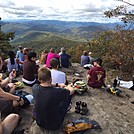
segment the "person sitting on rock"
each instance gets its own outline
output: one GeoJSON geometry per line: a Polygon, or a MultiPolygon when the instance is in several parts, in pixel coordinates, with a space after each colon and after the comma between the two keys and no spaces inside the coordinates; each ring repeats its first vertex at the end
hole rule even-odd
{"type": "Polygon", "coordinates": [[[20,47],[19,45],[18,50],[16,54],[16,57],[19,61],[21,64],[19,64],[19,68],[20,72],[23,72],[23,64],[25,56],[23,52],[23,49],[21,45],[20,47]]]}
{"type": "Polygon", "coordinates": [[[106,72],[104,68],[102,66],[102,59],[100,58],[98,58],[94,60],[93,63],[94,67],[92,67],[89,71],[87,76],[88,84],[90,87],[96,88],[100,88],[105,84],[104,80],[105,81],[106,72]]]}
{"type": "Polygon", "coordinates": [[[57,87],[52,87],[51,81],[52,82],[51,72],[48,68],[44,67],[43,67],[39,69],[38,74],[38,78],[40,82],[40,84],[35,84],[32,88],[34,100],[34,114],[36,121],[37,125],[47,130],[56,130],[60,128],[64,120],[64,118],[66,114],[71,101],[71,96],[74,92],[73,86],[69,85],[65,88],[60,88],[60,91],[57,87]]]}
{"type": "Polygon", "coordinates": [[[37,74],[38,68],[36,65],[36,61],[35,63],[36,59],[36,53],[34,52],[29,52],[28,55],[28,60],[25,60],[23,66],[23,78],[22,79],[23,83],[27,85],[28,86],[33,86],[33,84],[35,84],[37,80],[36,78],[37,74]]]}
{"type": "Polygon", "coordinates": [[[2,121],[0,119],[0,134],[11,134],[15,128],[16,128],[19,123],[21,118],[18,114],[13,114],[13,113],[9,115],[2,121]]]}
{"type": "Polygon", "coordinates": [[[11,70],[13,71],[8,75],[10,76],[4,79],[2,78],[3,76],[2,72],[0,75],[0,86],[5,92],[9,92],[9,93],[13,94],[15,90],[15,85],[16,84],[12,83],[13,78],[17,77],[16,76],[16,74],[15,70],[11,70]]]}
{"type": "Polygon", "coordinates": [[[13,69],[17,70],[15,71],[18,72],[18,67],[19,61],[16,57],[15,59],[15,55],[13,51],[10,51],[8,52],[9,58],[4,61],[4,65],[5,63],[7,65],[7,69],[9,73],[12,72],[13,69]]]}
{"type": "Polygon", "coordinates": [[[59,84],[63,84],[62,83],[66,84],[66,74],[65,73],[58,70],[59,64],[58,60],[54,58],[53,57],[50,61],[50,65],[52,69],[51,69],[52,83],[53,84],[57,84],[55,83],[59,84]]]}
{"type": "Polygon", "coordinates": [[[60,57],[61,67],[63,67],[68,68],[71,64],[69,60],[70,60],[71,56],[68,54],[66,52],[65,48],[62,47],[61,50],[60,57]]]}
{"type": "Polygon", "coordinates": [[[12,112],[14,107],[17,107],[24,104],[24,100],[20,97],[9,93],[4,91],[0,86],[0,110],[2,114],[8,114],[12,112]]]}
{"type": "Polygon", "coordinates": [[[90,60],[88,54],[88,52],[87,51],[83,51],[83,55],[81,57],[81,66],[84,67],[84,65],[89,64],[90,60]]]}
{"type": "Polygon", "coordinates": [[[46,48],[41,54],[39,61],[41,64],[46,64],[47,57],[48,53],[48,50],[46,48]]]}
{"type": "Polygon", "coordinates": [[[60,56],[57,54],[55,52],[53,48],[51,48],[49,54],[48,52],[46,63],[46,67],[51,68],[50,64],[50,60],[53,58],[55,58],[59,61],[60,56]]]}

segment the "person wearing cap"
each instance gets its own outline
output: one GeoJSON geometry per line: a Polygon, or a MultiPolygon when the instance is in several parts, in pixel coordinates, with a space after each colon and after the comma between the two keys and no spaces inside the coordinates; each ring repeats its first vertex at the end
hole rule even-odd
{"type": "Polygon", "coordinates": [[[104,83],[106,75],[106,71],[102,66],[102,62],[103,62],[101,58],[98,58],[94,60],[93,63],[94,67],[89,70],[87,77],[88,84],[90,87],[97,88],[101,88],[105,83],[105,81],[104,83]]]}

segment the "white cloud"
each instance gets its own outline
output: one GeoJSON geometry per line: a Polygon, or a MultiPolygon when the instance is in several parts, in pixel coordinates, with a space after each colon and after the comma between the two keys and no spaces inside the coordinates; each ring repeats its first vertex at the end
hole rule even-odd
{"type": "MultiPolygon", "coordinates": [[[[121,3],[116,1],[117,0],[0,0],[0,15],[2,18],[3,19],[53,19],[70,21],[107,21],[104,17],[103,12],[109,9],[115,8],[117,5],[121,5],[121,3]]],[[[109,21],[113,21],[111,18],[109,21]]],[[[127,0],[129,1],[131,0],[127,0]]]]}

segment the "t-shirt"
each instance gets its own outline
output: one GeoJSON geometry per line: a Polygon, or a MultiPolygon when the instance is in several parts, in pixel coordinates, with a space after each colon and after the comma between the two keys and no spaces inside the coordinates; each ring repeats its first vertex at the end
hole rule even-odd
{"type": "Polygon", "coordinates": [[[100,67],[94,67],[90,69],[88,73],[91,77],[88,82],[88,84],[90,87],[97,88],[101,88],[101,87],[104,83],[104,79],[106,75],[106,72],[104,68],[100,67]]]}
{"type": "Polygon", "coordinates": [[[17,72],[18,70],[18,63],[16,62],[16,58],[14,58],[14,62],[16,63],[12,64],[11,63],[10,59],[7,60],[7,64],[8,72],[12,72],[12,71],[14,68],[17,72]]]}
{"type": "MultiPolygon", "coordinates": [[[[35,62],[29,60],[25,60],[27,61],[24,61],[23,68],[23,78],[28,81],[34,82],[35,80],[35,74],[37,74],[37,71],[38,69],[35,62]]],[[[27,83],[27,82],[26,81],[26,83],[27,83]]]]}
{"type": "Polygon", "coordinates": [[[20,62],[24,62],[25,56],[23,53],[24,52],[18,51],[17,50],[16,58],[19,59],[20,62]]]}
{"type": "Polygon", "coordinates": [[[48,130],[55,130],[61,127],[62,124],[64,119],[62,110],[60,106],[61,106],[62,102],[68,101],[68,100],[70,96],[70,91],[62,88],[59,90],[58,88],[52,87],[44,87],[38,84],[35,84],[32,89],[33,90],[34,102],[34,114],[36,119],[37,125],[44,128],[48,130]]]}
{"type": "Polygon", "coordinates": [[[81,64],[82,68],[85,64],[89,64],[90,60],[88,56],[82,55],[81,58],[81,64]]]}
{"type": "Polygon", "coordinates": [[[61,63],[62,67],[68,68],[70,64],[69,58],[70,60],[71,56],[65,53],[62,54],[60,54],[61,63]]]}
{"type": "Polygon", "coordinates": [[[54,84],[58,83],[59,84],[66,83],[66,77],[65,73],[58,70],[56,70],[52,69],[51,72],[52,80],[52,84],[54,84]]]}

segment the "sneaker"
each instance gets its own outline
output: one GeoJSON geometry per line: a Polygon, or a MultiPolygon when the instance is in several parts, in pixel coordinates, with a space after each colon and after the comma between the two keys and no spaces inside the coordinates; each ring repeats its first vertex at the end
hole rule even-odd
{"type": "Polygon", "coordinates": [[[88,111],[87,107],[87,103],[83,102],[82,101],[81,107],[80,114],[85,115],[86,115],[88,111]]]}
{"type": "Polygon", "coordinates": [[[81,103],[83,102],[79,101],[77,103],[76,101],[75,112],[76,113],[80,113],[81,107],[81,103]]]}

